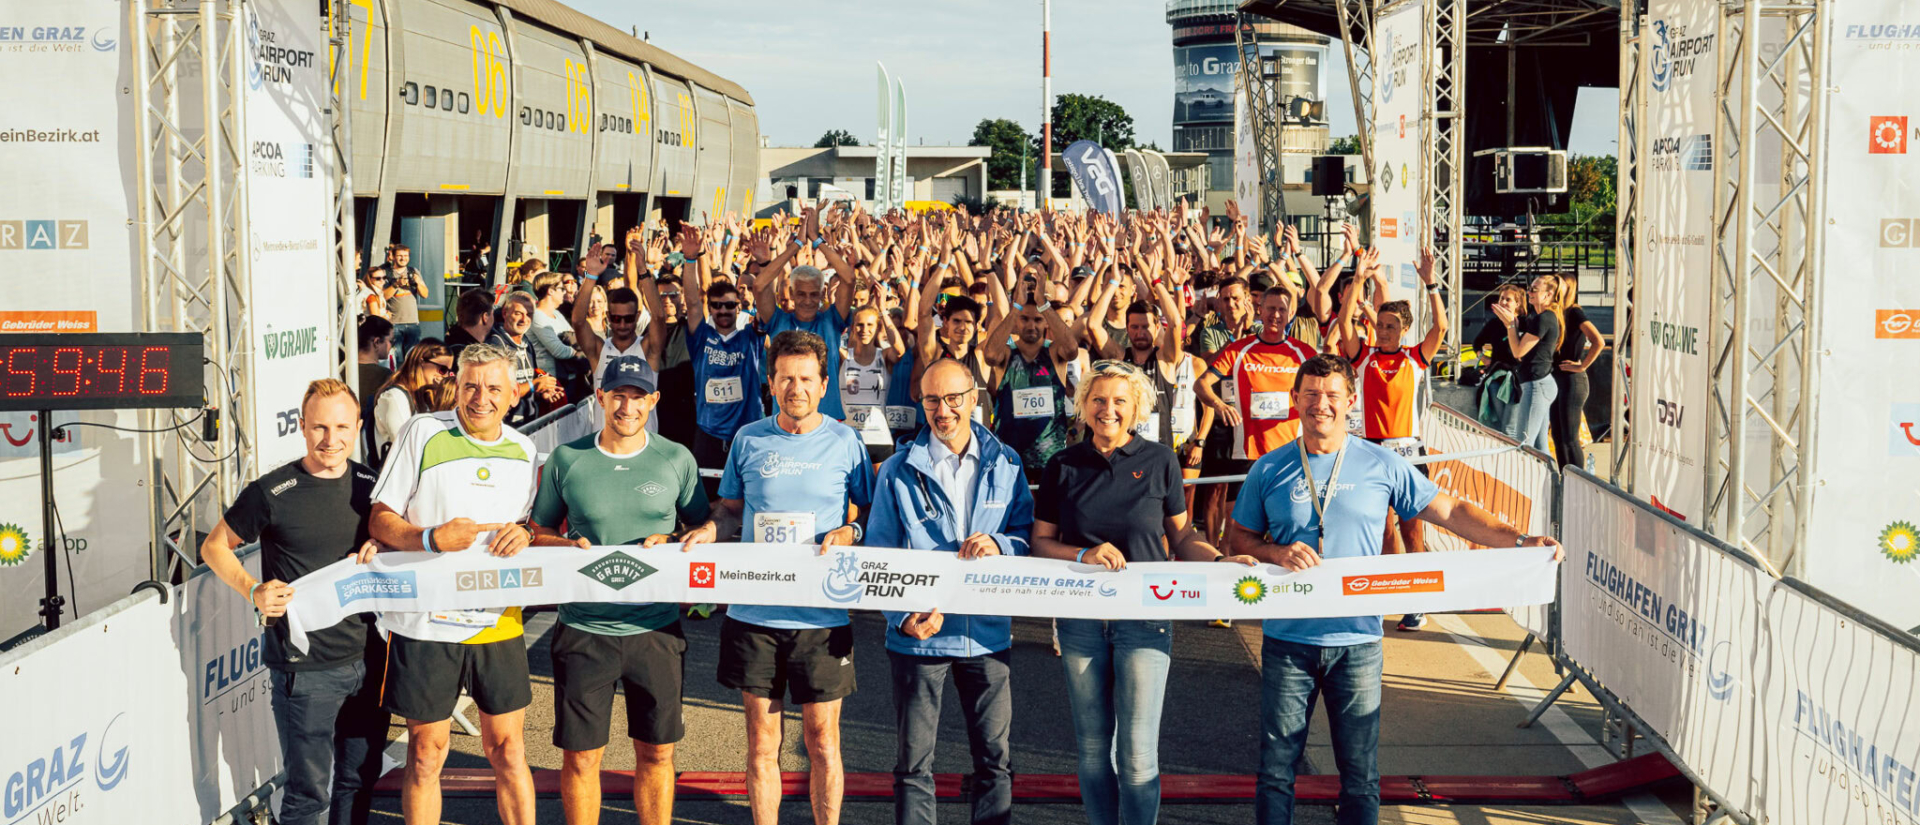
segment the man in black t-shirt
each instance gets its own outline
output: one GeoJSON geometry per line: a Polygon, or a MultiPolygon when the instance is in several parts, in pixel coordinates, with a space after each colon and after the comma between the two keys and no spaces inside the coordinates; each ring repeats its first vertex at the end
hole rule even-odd
{"type": "Polygon", "coordinates": [[[378,665],[385,660],[384,647],[366,614],[354,615],[332,627],[311,633],[305,652],[289,646],[283,614],[294,590],[286,584],[358,551],[369,539],[368,520],[375,474],[349,458],[360,430],[359,404],[351,388],[337,379],[312,381],[302,401],[299,425],[306,444],[306,456],[270,471],[245,487],[201,547],[202,558],[223,582],[247,597],[267,627],[263,639],[264,661],[272,677],[272,705],[287,774],[286,793],[278,820],[282,825],[363,824],[368,821],[374,782],[378,779],[389,720],[380,706],[378,665]],[[256,580],[235,556],[235,549],[254,540],[260,542],[262,579],[256,580]]]}

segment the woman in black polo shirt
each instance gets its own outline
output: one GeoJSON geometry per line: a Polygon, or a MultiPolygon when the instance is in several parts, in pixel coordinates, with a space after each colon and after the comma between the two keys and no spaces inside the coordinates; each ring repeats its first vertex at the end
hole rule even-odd
{"type": "MultiPolygon", "coordinates": [[[[1152,410],[1155,391],[1147,375],[1128,362],[1098,361],[1080,384],[1074,407],[1090,438],[1059,451],[1045,467],[1037,497],[1031,550],[1036,556],[1073,560],[1118,571],[1130,562],[1169,561],[1168,546],[1178,560],[1258,563],[1250,556],[1224,556],[1189,527],[1179,460],[1169,447],[1132,436],[1134,423],[1152,410]]],[[[1148,825],[1156,820],[1160,797],[1157,742],[1170,656],[1172,622],[1164,620],[1062,620],[1056,621],[1078,745],[1080,789],[1092,825],[1148,825]]]]}

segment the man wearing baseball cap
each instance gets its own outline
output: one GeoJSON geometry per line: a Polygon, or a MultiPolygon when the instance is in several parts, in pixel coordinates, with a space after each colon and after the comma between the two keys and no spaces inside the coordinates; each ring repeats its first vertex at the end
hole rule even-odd
{"type": "MultiPolygon", "coordinates": [[[[674,744],[684,735],[681,701],[686,643],[675,604],[568,603],[559,606],[559,623],[551,643],[555,691],[554,744],[564,751],[561,794],[568,825],[596,822],[601,807],[600,764],[609,736],[616,685],[624,687],[628,725],[635,752],[634,804],[642,822],[672,821],[674,744]]],[[[596,395],[605,417],[601,431],[556,448],[545,465],[531,515],[536,535],[569,538],[581,547],[620,545],[652,546],[667,542],[715,540],[715,529],[693,457],[686,447],[647,431],[647,422],[660,398],[644,357],[622,354],[609,359],[596,395]]]]}

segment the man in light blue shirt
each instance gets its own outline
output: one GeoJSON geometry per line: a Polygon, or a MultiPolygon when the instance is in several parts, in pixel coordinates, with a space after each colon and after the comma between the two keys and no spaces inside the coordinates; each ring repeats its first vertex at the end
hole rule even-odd
{"type": "Polygon", "coordinates": [[[825,273],[813,266],[798,266],[782,279],[768,279],[769,284],[786,283],[791,300],[791,310],[777,302],[778,292],[775,288],[756,297],[763,311],[770,313],[765,323],[765,333],[772,337],[789,330],[807,331],[821,338],[827,346],[826,367],[828,384],[817,406],[824,415],[837,420],[845,417],[840,398],[840,358],[842,338],[850,323],[853,273],[850,269],[839,268],[831,285],[832,294],[829,300],[825,273]]]}
{"type": "MultiPolygon", "coordinates": [[[[1478,507],[1444,494],[1394,451],[1346,434],[1347,415],[1355,401],[1356,376],[1350,363],[1337,355],[1318,355],[1301,365],[1291,396],[1301,419],[1300,438],[1264,455],[1251,467],[1228,528],[1231,550],[1297,571],[1318,565],[1323,558],[1379,555],[1388,508],[1404,519],[1417,517],[1487,547],[1550,546],[1562,557],[1554,538],[1522,534],[1478,507]]],[[[1372,825],[1378,821],[1379,777],[1377,764],[1382,664],[1382,615],[1344,618],[1265,620],[1262,659],[1262,744],[1255,816],[1259,825],[1289,825],[1293,820],[1295,763],[1304,747],[1315,694],[1325,695],[1340,786],[1338,825],[1372,825]]]]}
{"type": "MultiPolygon", "coordinates": [[[[861,542],[860,510],[870,504],[875,472],[859,435],[842,423],[822,415],[819,406],[828,385],[826,369],[829,347],[819,336],[797,329],[775,335],[767,353],[772,365],[770,390],[779,412],[738,430],[718,490],[721,521],[739,525],[741,542],[819,544],[822,554],[861,542]]],[[[747,787],[755,823],[777,822],[781,790],[778,760],[781,747],[783,694],[802,707],[803,730],[810,759],[810,796],[816,825],[837,824],[844,780],[839,747],[840,701],[855,690],[852,631],[846,609],[733,605],[722,628],[718,672],[720,684],[741,691],[748,727],[747,787]]]]}
{"type": "MultiPolygon", "coordinates": [[[[971,419],[978,400],[971,372],[957,360],[943,359],[932,363],[921,377],[921,404],[929,423],[911,443],[881,466],[869,522],[869,545],[956,553],[962,558],[1028,554],[1034,508],[1019,454],[971,419]]],[[[1011,622],[1004,616],[943,615],[935,606],[927,612],[889,612],[886,642],[890,662],[898,741],[894,786],[897,825],[934,825],[936,806],[933,763],[946,677],[951,672],[961,700],[974,763],[970,791],[973,825],[1004,825],[1011,819],[1012,793],[1009,739],[1011,720],[1010,666],[1011,622]]]]}

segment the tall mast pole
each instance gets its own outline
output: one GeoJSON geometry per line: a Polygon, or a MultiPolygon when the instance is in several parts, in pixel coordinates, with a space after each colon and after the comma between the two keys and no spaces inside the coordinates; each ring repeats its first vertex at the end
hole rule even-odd
{"type": "Polygon", "coordinates": [[[1040,190],[1037,202],[1038,208],[1046,209],[1051,193],[1051,168],[1052,134],[1051,111],[1053,100],[1051,91],[1050,40],[1050,0],[1041,0],[1043,33],[1042,42],[1042,111],[1043,154],[1040,159],[1039,180],[1040,190]]]}

